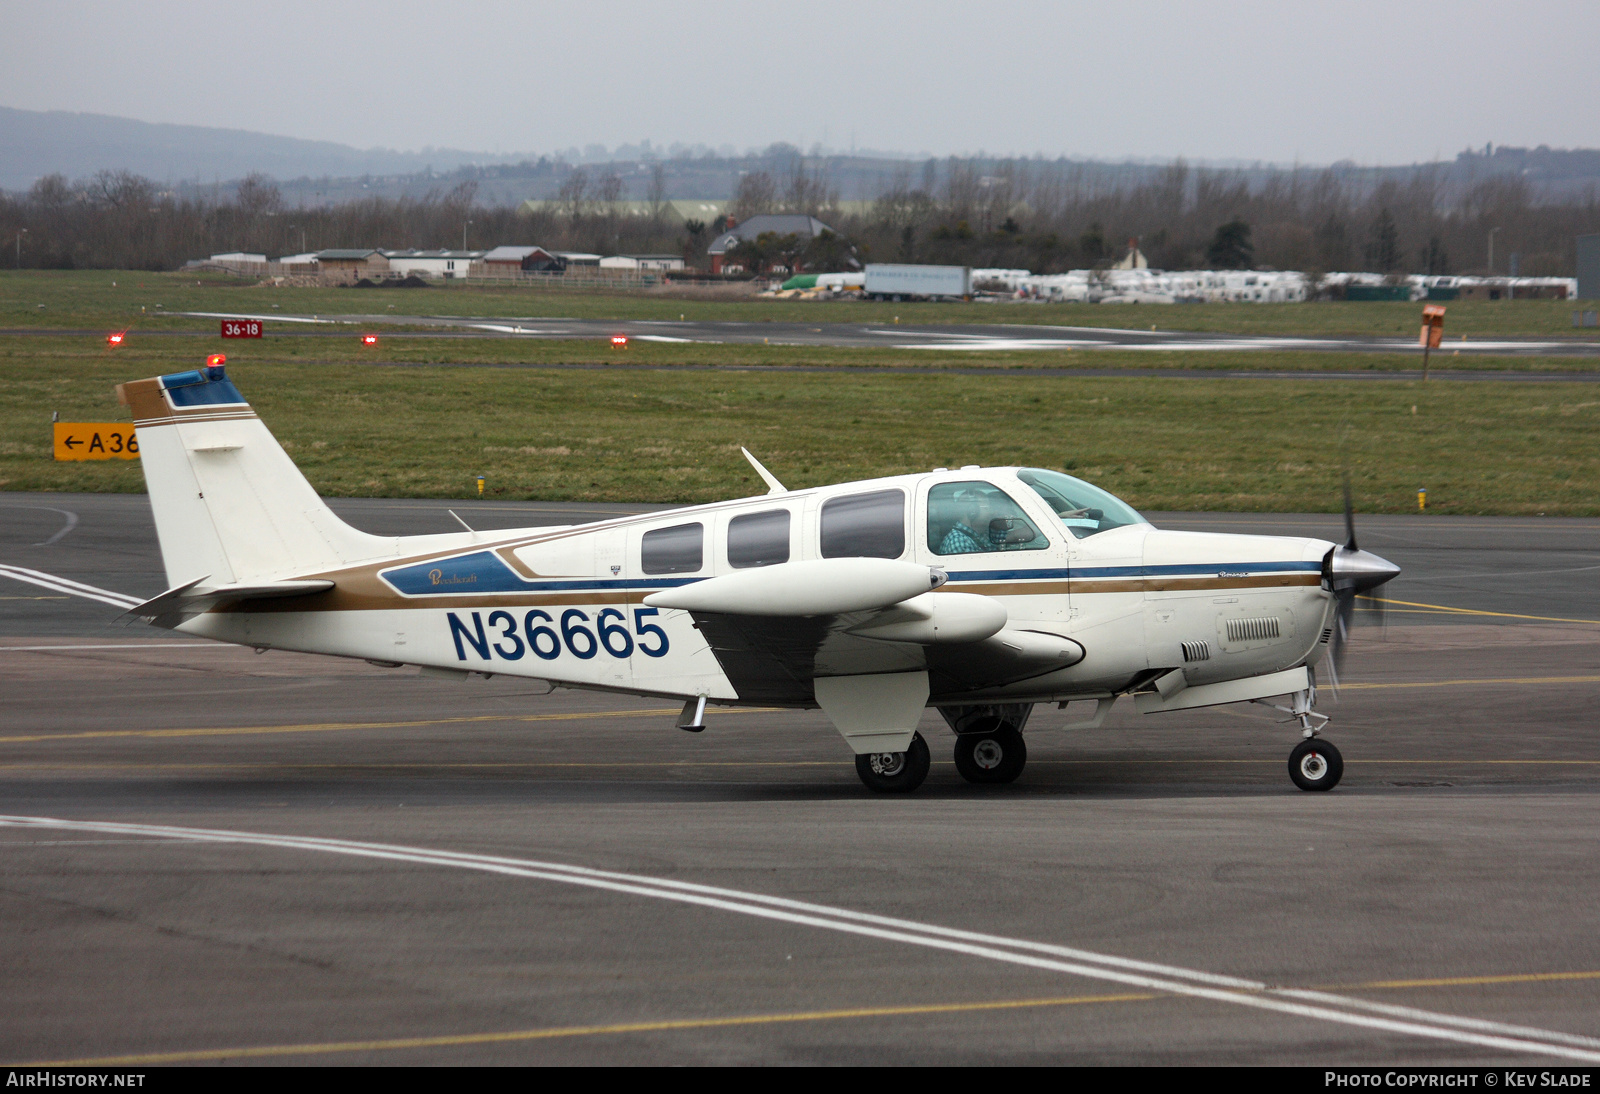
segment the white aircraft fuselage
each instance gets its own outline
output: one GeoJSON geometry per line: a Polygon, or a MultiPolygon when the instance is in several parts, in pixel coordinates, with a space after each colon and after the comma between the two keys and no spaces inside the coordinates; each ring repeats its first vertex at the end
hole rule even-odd
{"type": "MultiPolygon", "coordinates": [[[[972,682],[955,663],[939,673],[938,646],[850,636],[837,626],[820,639],[815,657],[853,675],[934,668],[930,705],[1100,698],[1129,689],[1152,670],[1183,668],[1188,687],[1277,672],[1314,662],[1326,637],[1333,602],[1319,571],[1332,542],[1309,538],[1178,532],[1135,523],[1076,540],[1016,477],[1016,468],[975,468],[894,477],[696,506],[572,527],[452,534],[399,540],[397,557],[292,576],[332,579],[336,587],[306,611],[293,599],[256,601],[206,612],[179,626],[188,633],[249,646],[341,655],[441,669],[529,677],[572,686],[731,703],[815,705],[802,681],[744,676],[724,666],[688,610],[649,607],[645,599],[657,592],[739,572],[727,558],[727,532],[735,517],[788,513],[790,560],[819,560],[818,512],[829,499],[898,490],[905,494],[905,559],[949,574],[932,596],[966,593],[992,598],[1004,608],[1007,626],[1069,638],[1084,649],[1076,664],[1002,681],[972,682]],[[974,481],[1000,486],[1029,513],[1050,543],[1045,548],[937,555],[923,534],[930,486],[974,481]],[[703,527],[703,564],[689,573],[647,574],[640,564],[644,535],[697,523],[703,527]]],[[[956,662],[968,643],[952,643],[956,662]]]]}

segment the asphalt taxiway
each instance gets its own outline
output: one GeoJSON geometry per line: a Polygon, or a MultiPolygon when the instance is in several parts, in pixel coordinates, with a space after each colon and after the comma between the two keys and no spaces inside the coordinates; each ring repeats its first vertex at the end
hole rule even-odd
{"type": "MultiPolygon", "coordinates": [[[[1028,770],[1009,788],[971,788],[956,776],[938,718],[923,723],[937,762],[924,788],[911,798],[879,798],[860,788],[845,748],[816,712],[718,710],[702,735],[678,733],[666,703],[543,688],[503,678],[456,683],[344,660],[241,650],[117,623],[119,598],[150,597],[164,587],[146,503],[140,496],[0,495],[0,960],[7,1063],[115,1059],[133,1062],[1280,1063],[1592,1063],[1600,1059],[1599,865],[1600,520],[1364,517],[1361,544],[1401,564],[1384,627],[1360,626],[1327,736],[1345,751],[1345,782],[1329,795],[1296,792],[1284,769],[1294,734],[1260,706],[1141,718],[1119,708],[1100,731],[1062,731],[1067,712],[1035,712],[1028,770]]],[[[332,503],[346,519],[375,532],[448,531],[447,505],[481,527],[598,520],[630,506],[359,500],[332,503]]],[[[1151,514],[1161,526],[1340,537],[1337,515],[1151,514]]]]}

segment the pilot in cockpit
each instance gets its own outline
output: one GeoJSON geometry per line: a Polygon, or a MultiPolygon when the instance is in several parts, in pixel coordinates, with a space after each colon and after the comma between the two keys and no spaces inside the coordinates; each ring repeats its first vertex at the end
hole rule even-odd
{"type": "MultiPolygon", "coordinates": [[[[942,555],[999,551],[1019,548],[1036,538],[1028,522],[1003,515],[995,505],[991,494],[997,492],[974,486],[958,490],[950,502],[957,515],[935,551],[942,555]]],[[[1003,506],[1007,511],[1014,506],[1003,506]]]]}

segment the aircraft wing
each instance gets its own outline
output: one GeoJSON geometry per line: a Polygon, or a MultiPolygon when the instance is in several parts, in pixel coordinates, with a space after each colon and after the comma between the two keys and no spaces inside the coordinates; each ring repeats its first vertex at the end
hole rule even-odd
{"type": "Polygon", "coordinates": [[[928,670],[935,693],[974,691],[1039,675],[1075,664],[1086,655],[1082,647],[1070,638],[1008,621],[1005,607],[994,598],[954,592],[933,593],[945,580],[944,572],[924,566],[878,559],[837,559],[790,563],[748,570],[649,595],[646,605],[687,610],[741,698],[749,702],[812,703],[814,678],[928,670]]]}

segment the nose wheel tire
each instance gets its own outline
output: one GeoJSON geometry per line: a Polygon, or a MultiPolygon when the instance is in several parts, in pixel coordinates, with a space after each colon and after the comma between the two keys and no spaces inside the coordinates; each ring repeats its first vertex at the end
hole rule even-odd
{"type": "Polygon", "coordinates": [[[858,776],[869,789],[884,793],[906,793],[916,790],[927,776],[930,766],[930,751],[920,733],[915,733],[905,752],[859,754],[855,759],[858,776]]]}
{"type": "Polygon", "coordinates": [[[1009,725],[1001,724],[991,730],[961,734],[957,738],[954,751],[954,761],[960,775],[969,782],[980,784],[1010,783],[1018,777],[1026,764],[1027,752],[1022,734],[1009,725]]]}
{"type": "Polygon", "coordinates": [[[1306,791],[1329,791],[1340,782],[1343,770],[1343,761],[1339,750],[1326,741],[1316,738],[1309,738],[1300,742],[1291,752],[1288,763],[1290,777],[1297,787],[1306,791]]]}

